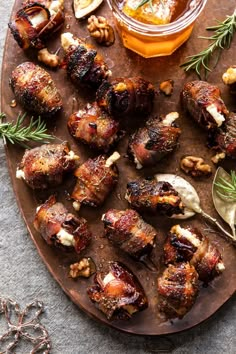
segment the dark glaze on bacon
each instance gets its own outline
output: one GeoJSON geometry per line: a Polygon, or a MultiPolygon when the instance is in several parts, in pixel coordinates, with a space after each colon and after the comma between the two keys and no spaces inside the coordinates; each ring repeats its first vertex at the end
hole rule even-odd
{"type": "Polygon", "coordinates": [[[200,232],[197,228],[189,227],[183,227],[179,225],[176,225],[171,228],[166,241],[164,245],[164,256],[165,264],[183,262],[190,262],[196,269],[199,275],[199,279],[207,283],[224,270],[224,266],[221,254],[217,247],[212,244],[209,239],[200,232]],[[188,236],[190,232],[190,238],[188,236]]]}
{"type": "Polygon", "coordinates": [[[170,217],[175,214],[184,214],[184,207],[182,203],[181,199],[177,192],[170,183],[162,181],[158,182],[154,179],[140,179],[138,180],[129,182],[127,185],[127,192],[125,197],[133,208],[134,208],[141,212],[145,212],[158,213],[170,217]]]}
{"type": "Polygon", "coordinates": [[[102,56],[90,45],[86,43],[80,39],[74,36],[70,33],[64,33],[61,37],[62,46],[65,51],[65,56],[62,65],[62,67],[66,69],[68,77],[71,79],[74,84],[79,86],[82,84],[96,89],[101,84],[103,80],[107,79],[111,74],[111,72],[108,68],[102,56]]]}
{"type": "Polygon", "coordinates": [[[16,67],[12,72],[10,80],[10,85],[15,95],[16,99],[26,110],[34,113],[40,115],[49,116],[59,111],[62,107],[62,100],[60,95],[49,73],[39,66],[31,62],[24,62],[16,67]]]}
{"type": "Polygon", "coordinates": [[[71,195],[72,199],[73,199],[80,204],[82,204],[94,207],[100,206],[104,201],[116,184],[118,180],[118,170],[115,163],[108,167],[106,167],[107,156],[101,155],[93,159],[88,160],[75,170],[74,174],[77,178],[76,185],[71,195]]]}
{"type": "Polygon", "coordinates": [[[60,246],[66,248],[74,248],[77,253],[79,253],[87,247],[90,241],[92,236],[89,230],[87,222],[84,218],[76,216],[68,212],[62,203],[56,202],[55,196],[51,196],[45,203],[40,206],[36,213],[34,221],[34,226],[37,231],[41,234],[44,239],[49,245],[53,245],[60,246]],[[63,234],[66,233],[66,236],[63,240],[63,234]]]}
{"type": "Polygon", "coordinates": [[[111,82],[104,81],[101,85],[97,91],[96,96],[97,102],[100,107],[113,116],[120,118],[120,116],[130,114],[139,114],[148,115],[152,110],[154,97],[155,93],[154,86],[149,82],[140,77],[132,77],[130,78],[117,78],[111,82]]]}
{"type": "Polygon", "coordinates": [[[8,25],[13,36],[16,41],[21,48],[25,50],[31,47],[38,49],[41,49],[45,47],[45,39],[50,35],[56,31],[61,27],[63,23],[65,18],[64,13],[64,0],[39,0],[37,1],[25,1],[22,8],[17,12],[13,19],[8,25]]]}
{"type": "Polygon", "coordinates": [[[56,186],[62,183],[65,173],[72,171],[76,168],[76,162],[78,158],[69,148],[67,143],[63,143],[61,144],[45,144],[39,147],[34,148],[30,150],[26,150],[21,162],[18,167],[17,172],[17,176],[18,178],[22,177],[29,186],[33,189],[45,189],[51,186],[56,186]],[[19,171],[24,173],[20,175],[19,171]]]}
{"type": "Polygon", "coordinates": [[[154,243],[157,233],[155,229],[150,225],[144,221],[141,217],[136,211],[131,209],[124,210],[110,209],[103,215],[102,220],[104,224],[105,235],[113,244],[121,249],[127,253],[131,256],[137,259],[141,257],[142,255],[150,253],[153,247],[154,243]]]}
{"type": "MultiPolygon", "coordinates": [[[[181,131],[172,120],[169,124],[164,121],[165,117],[160,118],[152,118],[147,121],[145,127],[139,129],[131,136],[129,140],[128,151],[128,155],[136,164],[136,168],[139,169],[145,166],[150,166],[154,165],[165,156],[173,151],[177,144],[181,131]]],[[[176,113],[173,112],[169,115],[176,113]]],[[[178,117],[177,114],[175,119],[178,117]]]]}
{"type": "Polygon", "coordinates": [[[179,263],[175,265],[170,264],[164,271],[162,275],[158,279],[158,285],[157,285],[159,296],[159,309],[161,313],[164,313],[167,318],[181,318],[190,310],[193,305],[198,294],[198,275],[194,267],[188,263],[179,263]]]}
{"type": "Polygon", "coordinates": [[[123,265],[117,262],[110,262],[108,272],[97,272],[94,281],[95,285],[87,289],[88,297],[95,303],[99,310],[103,312],[109,320],[117,318],[120,319],[128,319],[135,313],[145,309],[148,307],[148,303],[146,295],[138,279],[123,265]]]}
{"type": "Polygon", "coordinates": [[[213,117],[207,110],[208,106],[214,105],[218,113],[220,113],[226,121],[229,113],[223,101],[220,96],[220,91],[218,87],[207,82],[203,81],[192,81],[185,84],[182,93],[182,103],[183,107],[187,110],[194,120],[203,128],[208,131],[212,129],[216,129],[220,126],[213,117]]]}
{"type": "Polygon", "coordinates": [[[73,113],[68,120],[68,128],[71,135],[77,140],[89,145],[92,148],[96,148],[105,152],[107,152],[122,135],[122,132],[119,132],[119,122],[111,118],[106,112],[101,110],[96,103],[92,103],[94,104],[89,104],[83,109],[73,113]]]}

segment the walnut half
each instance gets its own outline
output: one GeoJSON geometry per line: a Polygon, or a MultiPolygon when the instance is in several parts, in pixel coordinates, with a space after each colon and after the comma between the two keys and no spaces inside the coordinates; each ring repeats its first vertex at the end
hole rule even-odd
{"type": "Polygon", "coordinates": [[[100,44],[107,46],[109,46],[113,44],[115,40],[114,30],[113,29],[108,22],[106,18],[99,16],[98,16],[93,15],[88,18],[88,24],[87,28],[90,33],[91,37],[95,38],[96,42],[100,44]]]}
{"type": "Polygon", "coordinates": [[[193,177],[209,176],[212,172],[210,165],[206,164],[202,158],[200,157],[190,156],[186,156],[182,158],[180,162],[180,168],[187,174],[191,175],[193,177]]]}
{"type": "Polygon", "coordinates": [[[70,277],[76,279],[74,278],[83,277],[87,278],[89,277],[96,272],[96,268],[95,264],[91,258],[90,257],[88,258],[82,258],[79,262],[71,264],[70,266],[70,270],[69,275],[70,277]]]}

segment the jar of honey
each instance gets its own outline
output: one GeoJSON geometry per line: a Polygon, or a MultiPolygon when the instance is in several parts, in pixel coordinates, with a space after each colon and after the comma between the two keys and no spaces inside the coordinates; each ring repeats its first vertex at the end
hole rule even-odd
{"type": "Polygon", "coordinates": [[[170,55],[188,39],[192,31],[195,21],[203,10],[207,0],[107,0],[116,20],[119,32],[125,47],[147,58],[153,57],[170,55]]]}

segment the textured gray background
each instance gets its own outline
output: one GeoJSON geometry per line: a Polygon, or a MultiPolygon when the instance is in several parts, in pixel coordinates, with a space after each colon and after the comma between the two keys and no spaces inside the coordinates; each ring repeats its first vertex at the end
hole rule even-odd
{"type": "MultiPolygon", "coordinates": [[[[0,200],[1,204],[0,211],[0,296],[10,297],[20,303],[22,307],[36,298],[44,302],[46,309],[41,321],[47,328],[50,334],[53,346],[52,353],[56,354],[99,353],[156,353],[160,352],[185,353],[224,353],[231,354],[236,353],[235,321],[236,317],[236,297],[233,298],[209,320],[203,324],[185,333],[158,338],[139,337],[123,334],[99,324],[89,318],[76,307],[66,296],[48,272],[41,260],[28,234],[16,204],[6,164],[4,149],[0,142],[0,200]],[[171,342],[176,348],[171,350],[171,342]]],[[[0,51],[2,56],[6,29],[12,6],[13,0],[0,1],[1,28],[0,39],[0,51]]],[[[0,337],[3,332],[3,324],[0,320],[0,337]]],[[[27,354],[26,348],[15,353],[27,354]]]]}

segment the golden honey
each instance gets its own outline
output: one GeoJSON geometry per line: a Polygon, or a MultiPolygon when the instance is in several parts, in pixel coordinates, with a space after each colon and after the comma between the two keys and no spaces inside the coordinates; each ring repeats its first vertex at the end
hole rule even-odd
{"type": "Polygon", "coordinates": [[[208,0],[192,0],[188,1],[184,0],[180,1],[173,0],[160,0],[152,0],[152,6],[156,4],[161,5],[165,1],[170,3],[172,1],[172,8],[170,5],[168,10],[164,14],[160,11],[154,11],[155,8],[151,9],[153,14],[147,7],[145,11],[145,6],[150,6],[148,3],[144,5],[144,9],[137,8],[136,3],[140,3],[140,0],[127,0],[123,3],[120,3],[119,0],[107,0],[116,20],[118,29],[124,45],[127,48],[147,58],[161,56],[170,55],[186,41],[191,34],[195,21],[203,9],[207,1],[208,0]],[[183,6],[175,8],[177,3],[183,6]],[[133,9],[131,6],[133,3],[133,9]]]}

